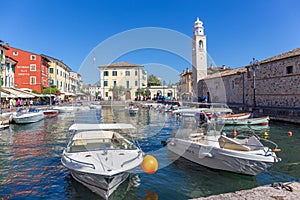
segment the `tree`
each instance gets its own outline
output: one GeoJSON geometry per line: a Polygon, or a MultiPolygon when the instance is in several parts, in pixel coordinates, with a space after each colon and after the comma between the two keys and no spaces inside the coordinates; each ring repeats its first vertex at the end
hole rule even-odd
{"type": "Polygon", "coordinates": [[[137,95],[140,96],[144,96],[144,88],[138,88],[137,91],[137,95]]]}
{"type": "Polygon", "coordinates": [[[161,84],[161,79],[152,74],[149,76],[147,82],[148,80],[147,85],[148,87],[153,86],[160,86],[161,84]]]}
{"type": "Polygon", "coordinates": [[[113,95],[113,99],[116,100],[120,100],[121,98],[121,96],[125,95],[126,89],[124,86],[117,86],[115,85],[112,89],[113,95]]]}
{"type": "Polygon", "coordinates": [[[51,94],[60,93],[60,92],[56,86],[55,85],[51,85],[50,87],[47,88],[43,88],[42,90],[42,94],[50,94],[50,88],[51,87],[51,94]]]}
{"type": "Polygon", "coordinates": [[[144,92],[144,94],[146,97],[150,97],[151,96],[151,92],[150,92],[149,88],[146,88],[144,92]]]}

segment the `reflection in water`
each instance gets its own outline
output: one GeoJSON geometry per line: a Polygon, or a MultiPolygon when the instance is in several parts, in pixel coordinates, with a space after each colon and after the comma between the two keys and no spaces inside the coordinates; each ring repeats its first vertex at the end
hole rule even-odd
{"type": "MultiPolygon", "coordinates": [[[[300,137],[299,126],[295,125],[279,123],[271,123],[267,130],[270,139],[278,143],[282,151],[277,154],[284,160],[274,165],[271,169],[255,176],[247,176],[206,168],[169,153],[167,147],[162,146],[161,141],[167,141],[171,133],[180,134],[181,127],[189,127],[190,119],[177,120],[167,113],[160,113],[153,110],[141,110],[134,116],[129,116],[128,110],[121,107],[103,107],[103,110],[91,110],[72,113],[63,113],[54,118],[27,125],[12,125],[7,129],[0,132],[0,198],[27,199],[99,199],[101,198],[72,178],[68,170],[61,165],[61,154],[67,143],[70,136],[68,129],[72,123],[130,123],[137,127],[138,133],[133,136],[138,142],[145,153],[155,156],[159,164],[159,170],[153,175],[145,174],[139,166],[133,172],[133,176],[138,175],[141,184],[134,187],[130,178],[120,185],[111,198],[116,200],[161,199],[187,199],[251,188],[260,185],[268,184],[278,181],[282,182],[300,179],[300,167],[299,163],[300,157],[300,137]],[[292,137],[287,136],[288,131],[294,132],[292,137]]],[[[255,133],[261,135],[264,130],[255,130],[255,133]]],[[[231,128],[227,127],[226,133],[232,133],[231,128]]],[[[239,135],[243,130],[237,130],[239,135]]]]}

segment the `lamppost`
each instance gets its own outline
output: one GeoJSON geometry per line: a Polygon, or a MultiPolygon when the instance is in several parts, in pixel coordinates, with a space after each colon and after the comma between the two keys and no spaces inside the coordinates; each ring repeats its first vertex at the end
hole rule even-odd
{"type": "Polygon", "coordinates": [[[52,97],[51,87],[52,83],[52,79],[50,77],[48,80],[50,92],[50,108],[52,105],[52,98],[51,95],[52,97]]]}
{"type": "Polygon", "coordinates": [[[258,60],[257,61],[254,57],[253,59],[250,63],[251,65],[251,69],[253,72],[253,107],[256,107],[256,81],[255,83],[256,79],[255,81],[256,77],[255,70],[258,69],[259,69],[259,65],[258,60]]]}

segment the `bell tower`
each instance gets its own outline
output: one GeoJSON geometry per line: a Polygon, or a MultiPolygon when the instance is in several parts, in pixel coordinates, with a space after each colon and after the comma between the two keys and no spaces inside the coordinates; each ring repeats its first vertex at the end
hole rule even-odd
{"type": "Polygon", "coordinates": [[[207,60],[206,39],[206,35],[204,35],[204,31],[203,22],[201,22],[198,17],[197,19],[194,23],[193,31],[192,46],[192,66],[193,88],[194,92],[197,97],[201,97],[202,95],[198,87],[198,84],[199,80],[205,78],[207,75],[207,60]]]}

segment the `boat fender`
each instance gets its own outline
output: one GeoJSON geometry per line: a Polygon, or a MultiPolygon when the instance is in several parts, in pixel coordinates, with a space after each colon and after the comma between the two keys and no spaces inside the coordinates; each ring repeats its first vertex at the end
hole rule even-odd
{"type": "Polygon", "coordinates": [[[172,142],[168,144],[172,145],[170,146],[175,146],[177,144],[173,142],[172,142]]]}
{"type": "Polygon", "coordinates": [[[215,157],[210,153],[201,153],[201,155],[205,157],[211,158],[215,157]]]}

